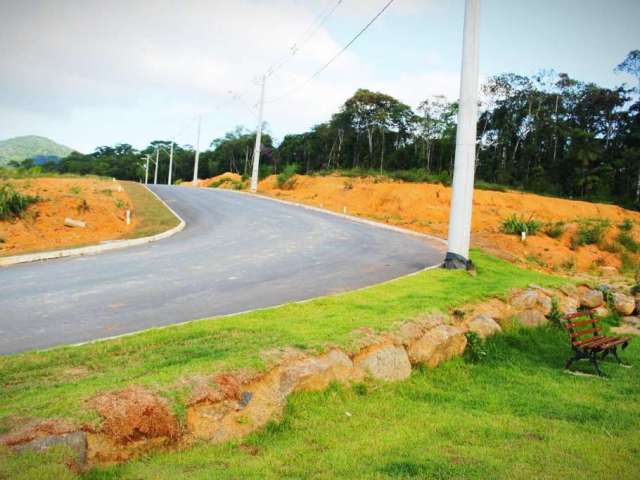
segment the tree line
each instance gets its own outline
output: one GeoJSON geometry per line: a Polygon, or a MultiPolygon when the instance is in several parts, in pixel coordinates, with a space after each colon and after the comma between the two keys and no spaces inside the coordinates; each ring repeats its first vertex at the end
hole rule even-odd
{"type": "MultiPolygon", "coordinates": [[[[569,74],[543,71],[531,76],[507,73],[492,77],[483,85],[478,120],[476,175],[478,180],[541,193],[589,200],[610,201],[636,208],[640,207],[640,87],[623,85],[609,88],[571,78],[569,74]]],[[[307,174],[343,170],[364,174],[391,172],[407,180],[448,182],[451,177],[455,152],[455,136],[458,105],[442,96],[425,98],[415,110],[389,95],[359,88],[328,121],[316,125],[304,133],[286,135],[276,148],[271,135],[262,135],[261,176],[279,172],[287,165],[296,165],[298,172],[307,174]]],[[[154,155],[157,147],[169,149],[170,141],[155,141],[139,152],[128,145],[100,147],[89,156],[75,153],[55,164],[46,164],[42,168],[63,173],[90,173],[136,180],[143,178],[142,155],[154,155]]],[[[214,140],[200,156],[199,178],[203,178],[229,171],[250,175],[255,134],[241,126],[214,140]]],[[[193,177],[194,150],[190,145],[174,147],[174,179],[189,180],[193,177]]],[[[640,50],[634,50],[615,69],[634,75],[640,83],[640,50]]],[[[161,150],[159,178],[166,183],[168,163],[166,151],[161,150]]]]}

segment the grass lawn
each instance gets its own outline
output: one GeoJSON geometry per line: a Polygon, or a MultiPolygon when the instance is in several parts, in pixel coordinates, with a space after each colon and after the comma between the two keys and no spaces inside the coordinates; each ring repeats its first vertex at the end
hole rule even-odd
{"type": "MultiPolygon", "coordinates": [[[[182,452],[157,453],[122,465],[96,469],[82,476],[85,480],[130,479],[278,479],[282,478],[347,479],[484,479],[491,478],[530,479],[585,479],[585,471],[590,479],[637,479],[640,473],[640,342],[634,341],[622,357],[636,366],[627,370],[611,363],[602,364],[610,379],[577,377],[563,373],[562,366],[570,351],[565,333],[549,327],[532,330],[513,330],[490,339],[486,345],[488,355],[478,364],[469,364],[458,358],[432,370],[415,370],[409,380],[395,384],[369,383],[345,387],[335,386],[323,393],[302,393],[291,396],[283,420],[243,440],[220,445],[199,444],[182,452]]],[[[32,454],[22,455],[5,467],[6,478],[70,479],[76,476],[58,464],[63,452],[53,451],[44,458],[32,454]]]]}
{"type": "Polygon", "coordinates": [[[136,218],[138,222],[133,230],[121,238],[130,239],[144,237],[157,234],[165,231],[178,225],[180,221],[143,185],[139,183],[128,181],[119,181],[129,196],[133,204],[134,209],[133,214],[136,218]]]}

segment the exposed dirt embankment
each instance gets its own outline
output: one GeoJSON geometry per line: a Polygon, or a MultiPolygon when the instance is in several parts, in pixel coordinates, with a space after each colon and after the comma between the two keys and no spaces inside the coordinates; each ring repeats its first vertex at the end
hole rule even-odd
{"type": "Polygon", "coordinates": [[[37,251],[52,250],[98,243],[102,241],[118,239],[136,227],[136,218],[132,219],[131,224],[127,225],[125,220],[126,210],[132,208],[130,198],[117,182],[92,178],[30,178],[22,179],[0,180],[12,184],[18,192],[39,197],[40,201],[29,206],[22,218],[11,221],[0,221],[0,256],[4,256],[37,251]],[[65,226],[65,217],[84,222],[85,227],[75,227],[65,226]]]}
{"type": "MultiPolygon", "coordinates": [[[[507,192],[476,190],[474,196],[474,206],[472,226],[472,243],[488,252],[515,262],[549,270],[600,270],[604,267],[621,268],[623,257],[627,264],[637,262],[637,254],[617,241],[621,232],[617,226],[626,219],[631,220],[631,230],[626,233],[633,239],[640,240],[640,213],[609,205],[562,199],[512,191],[507,192]],[[514,214],[526,220],[531,218],[544,223],[563,222],[561,234],[555,239],[543,232],[550,225],[543,225],[537,235],[530,235],[524,243],[518,235],[501,233],[502,221],[514,214]],[[609,225],[598,240],[591,244],[575,245],[575,238],[585,219],[608,219],[609,225]]],[[[336,176],[314,177],[298,175],[292,187],[285,189],[278,188],[275,175],[260,182],[259,191],[264,194],[341,212],[366,217],[418,231],[445,237],[447,233],[451,188],[435,184],[405,183],[378,178],[351,178],[336,176]]]]}

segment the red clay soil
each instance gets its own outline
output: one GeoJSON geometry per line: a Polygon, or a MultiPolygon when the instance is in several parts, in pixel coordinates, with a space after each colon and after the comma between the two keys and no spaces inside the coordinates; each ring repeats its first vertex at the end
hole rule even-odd
{"type": "Polygon", "coordinates": [[[118,239],[135,227],[136,221],[133,217],[131,224],[127,226],[125,221],[126,209],[131,209],[131,201],[123,189],[120,193],[116,182],[94,178],[58,178],[54,177],[8,180],[19,192],[40,197],[41,201],[29,206],[24,218],[13,221],[0,221],[0,247],[0,256],[4,256],[37,251],[52,250],[98,243],[102,241],[118,239]],[[66,227],[64,223],[66,217],[85,222],[86,228],[66,227]]]}
{"type": "MultiPolygon", "coordinates": [[[[476,190],[474,194],[474,207],[472,225],[472,243],[486,251],[514,262],[546,270],[573,269],[587,271],[609,266],[619,268],[621,264],[621,252],[612,252],[612,245],[619,232],[616,225],[629,218],[634,224],[633,236],[640,241],[640,213],[623,209],[617,206],[569,200],[513,191],[505,192],[476,190]],[[522,242],[518,236],[505,234],[500,231],[501,222],[513,214],[546,222],[566,222],[566,230],[560,238],[554,239],[541,232],[522,242]],[[571,248],[571,239],[577,228],[576,220],[603,216],[611,221],[611,226],[600,244],[571,248]]],[[[312,176],[297,175],[293,187],[286,189],[278,189],[274,175],[260,182],[259,192],[266,195],[320,207],[342,213],[346,207],[347,213],[446,238],[448,221],[451,188],[437,184],[411,183],[390,180],[383,177],[353,178],[334,176],[312,176]]],[[[638,259],[636,255],[626,252],[627,257],[638,259]]],[[[212,183],[204,179],[205,184],[212,183]]]]}
{"type": "Polygon", "coordinates": [[[103,417],[102,431],[114,441],[123,444],[145,438],[167,437],[175,439],[178,435],[178,425],[166,402],[156,395],[141,387],[133,386],[120,391],[108,393],[98,396],[89,403],[103,417]]]}

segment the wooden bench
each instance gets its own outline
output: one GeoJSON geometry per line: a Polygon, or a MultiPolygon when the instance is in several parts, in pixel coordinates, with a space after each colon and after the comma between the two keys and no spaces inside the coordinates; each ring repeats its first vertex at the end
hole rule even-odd
{"type": "Polygon", "coordinates": [[[628,345],[630,339],[627,337],[614,337],[601,335],[603,328],[597,325],[597,321],[591,312],[579,312],[564,316],[565,323],[564,326],[568,331],[574,356],[567,361],[564,369],[568,369],[575,360],[586,359],[590,360],[599,376],[603,376],[597,362],[599,353],[602,361],[607,355],[612,354],[620,365],[624,363],[619,359],[617,350],[619,346],[624,350],[628,345]]]}

